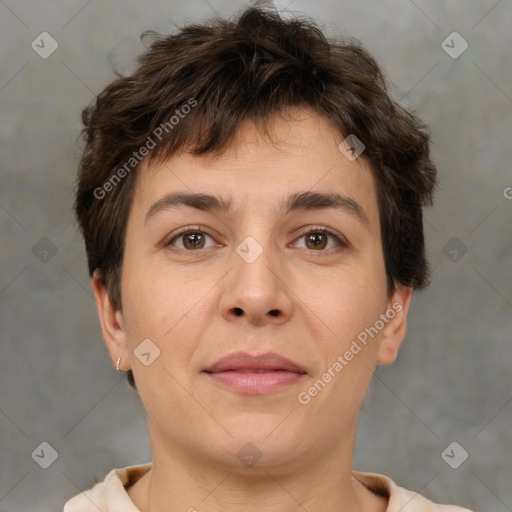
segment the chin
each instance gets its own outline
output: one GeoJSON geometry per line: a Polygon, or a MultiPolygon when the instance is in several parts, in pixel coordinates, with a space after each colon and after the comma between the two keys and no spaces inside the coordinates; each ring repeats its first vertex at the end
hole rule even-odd
{"type": "Polygon", "coordinates": [[[220,447],[225,442],[223,454],[229,453],[230,462],[234,464],[233,470],[263,468],[270,468],[289,463],[299,456],[298,451],[304,451],[304,432],[310,429],[300,428],[292,422],[291,417],[286,418],[287,414],[275,415],[250,413],[252,414],[241,414],[233,417],[228,421],[220,422],[232,436],[225,435],[215,445],[220,447]]]}

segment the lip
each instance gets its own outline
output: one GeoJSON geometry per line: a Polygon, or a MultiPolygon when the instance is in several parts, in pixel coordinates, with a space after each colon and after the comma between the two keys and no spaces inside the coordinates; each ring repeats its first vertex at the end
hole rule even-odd
{"type": "Polygon", "coordinates": [[[209,377],[216,382],[231,389],[244,394],[262,394],[272,392],[295,383],[302,379],[307,373],[301,366],[287,358],[276,353],[267,353],[255,356],[242,352],[238,352],[221,358],[203,371],[209,377]]]}

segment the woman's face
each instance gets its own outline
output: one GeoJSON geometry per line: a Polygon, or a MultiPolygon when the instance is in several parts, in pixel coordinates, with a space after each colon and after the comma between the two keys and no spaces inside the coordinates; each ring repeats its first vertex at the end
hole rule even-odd
{"type": "Polygon", "coordinates": [[[114,359],[121,354],[123,370],[131,367],[148,417],[152,446],[176,451],[229,467],[274,467],[328,457],[355,432],[357,417],[377,362],[391,363],[405,331],[399,326],[407,309],[407,288],[388,298],[375,185],[368,163],[361,158],[350,160],[338,148],[342,140],[324,118],[304,110],[299,120],[275,119],[273,134],[278,145],[258,134],[252,125],[246,124],[235,142],[221,158],[181,156],[140,168],[127,227],[122,277],[122,311],[116,314],[121,326],[108,345],[114,359]],[[213,201],[196,202],[197,207],[169,201],[175,193],[210,195],[231,208],[213,208],[213,201]],[[338,205],[326,207],[327,202],[305,194],[338,195],[338,205]],[[240,356],[217,367],[214,363],[234,353],[240,356]],[[301,193],[306,202],[287,208],[301,193]],[[297,366],[288,366],[275,355],[285,357],[297,366]],[[271,354],[266,360],[257,357],[271,354]]]}

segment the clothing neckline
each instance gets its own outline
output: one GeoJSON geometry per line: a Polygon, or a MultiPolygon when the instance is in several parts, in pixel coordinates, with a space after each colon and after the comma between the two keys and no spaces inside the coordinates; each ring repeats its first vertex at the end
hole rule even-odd
{"type": "MultiPolygon", "coordinates": [[[[363,472],[352,470],[351,474],[354,478],[371,492],[378,496],[389,499],[391,495],[391,491],[392,483],[386,476],[374,473],[363,472]]],[[[151,470],[153,466],[152,462],[131,466],[117,470],[116,471],[122,482],[124,489],[127,490],[132,486],[151,470]]]]}

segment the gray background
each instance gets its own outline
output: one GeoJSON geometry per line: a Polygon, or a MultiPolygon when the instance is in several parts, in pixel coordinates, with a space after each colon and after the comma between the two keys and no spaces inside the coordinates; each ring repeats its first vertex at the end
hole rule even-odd
{"type": "MultiPolygon", "coordinates": [[[[328,35],[343,33],[357,37],[375,56],[395,85],[393,94],[430,124],[440,183],[435,206],[425,214],[429,255],[434,270],[432,286],[414,296],[407,339],[395,364],[379,370],[362,412],[354,468],[387,474],[401,485],[420,492],[435,501],[459,504],[485,511],[512,511],[512,402],[511,342],[512,280],[511,276],[512,218],[512,131],[512,0],[450,0],[322,1],[286,0],[276,6],[309,15],[325,23],[328,35]],[[470,46],[457,60],[446,54],[440,43],[456,30],[470,46]],[[458,469],[451,469],[440,455],[455,440],[470,456],[458,469]]],[[[67,499],[102,479],[110,469],[151,460],[143,408],[123,376],[114,371],[103,344],[86,269],[85,253],[71,213],[73,190],[79,147],[80,111],[113,77],[112,64],[122,71],[130,70],[131,57],[142,49],[137,36],[147,28],[168,32],[185,22],[202,20],[216,11],[229,16],[244,3],[212,0],[133,2],[86,0],[58,1],[0,0],[0,213],[1,249],[0,272],[0,437],[0,511],[59,511],[67,499]],[[48,59],[42,59],[30,46],[42,31],[48,31],[60,46],[48,59]],[[45,440],[58,452],[58,459],[47,469],[40,468],[30,455],[45,440]]],[[[455,448],[452,459],[461,457],[461,448],[455,448]]]]}

